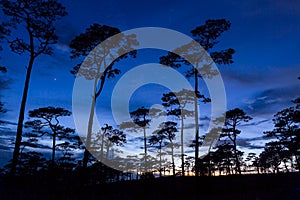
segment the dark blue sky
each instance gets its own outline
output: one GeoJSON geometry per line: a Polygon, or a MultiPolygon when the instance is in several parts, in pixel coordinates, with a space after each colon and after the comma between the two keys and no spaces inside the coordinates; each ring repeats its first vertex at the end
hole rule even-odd
{"type": "MultiPolygon", "coordinates": [[[[254,118],[252,122],[242,127],[243,131],[240,137],[240,145],[251,149],[264,144],[260,139],[263,131],[272,129],[272,116],[278,111],[291,105],[290,101],[299,95],[300,85],[297,79],[300,74],[300,57],[298,49],[300,45],[300,2],[296,0],[269,0],[237,1],[199,1],[195,0],[177,1],[124,1],[120,0],[104,1],[77,1],[65,0],[61,1],[67,8],[69,15],[57,23],[57,33],[60,38],[58,44],[54,45],[55,52],[53,56],[42,56],[36,60],[30,85],[29,96],[27,104],[27,111],[33,108],[51,105],[72,109],[72,93],[74,78],[68,71],[78,62],[69,58],[69,49],[68,45],[72,38],[82,32],[93,23],[104,24],[117,27],[122,31],[134,28],[151,26],[169,28],[191,36],[190,31],[196,27],[203,24],[208,19],[226,18],[232,22],[231,29],[223,34],[215,50],[233,47],[236,51],[234,57],[234,64],[229,66],[218,66],[223,78],[226,89],[228,109],[239,107],[243,109],[254,118]]],[[[8,112],[1,116],[2,120],[11,122],[11,124],[1,125],[1,147],[5,152],[9,151],[6,146],[10,142],[17,119],[25,74],[25,67],[27,63],[26,55],[21,56],[11,53],[4,43],[4,49],[1,53],[1,65],[7,66],[8,72],[4,77],[9,80],[7,85],[1,87],[1,101],[3,101],[8,112]]],[[[140,64],[159,61],[155,53],[140,52],[133,64],[140,64]]],[[[109,100],[109,88],[103,94],[103,107],[109,100]]],[[[64,121],[73,128],[73,120],[69,118],[64,121]]],[[[1,154],[0,159],[5,160],[7,154],[1,154]]],[[[118,79],[107,82],[113,85],[118,79]]],[[[119,63],[119,67],[124,67],[125,63],[119,63]]],[[[142,90],[139,92],[150,93],[142,90]]]]}

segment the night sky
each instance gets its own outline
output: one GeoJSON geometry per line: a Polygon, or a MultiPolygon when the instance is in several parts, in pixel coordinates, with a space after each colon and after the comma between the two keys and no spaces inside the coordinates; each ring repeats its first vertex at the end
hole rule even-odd
{"type": "MultiPolygon", "coordinates": [[[[226,66],[218,66],[224,81],[227,98],[227,110],[239,107],[255,119],[240,127],[243,131],[239,136],[239,148],[245,151],[260,151],[265,142],[262,138],[263,131],[272,130],[272,117],[277,112],[292,105],[291,101],[299,95],[300,83],[297,79],[300,74],[300,57],[298,49],[300,45],[300,2],[296,0],[264,0],[242,1],[201,1],[195,0],[177,1],[163,1],[159,0],[149,1],[124,1],[120,0],[104,1],[76,1],[66,0],[60,2],[66,7],[69,14],[57,23],[57,33],[59,37],[59,42],[53,46],[55,51],[53,56],[42,56],[37,59],[34,65],[27,104],[27,112],[31,109],[48,106],[62,107],[72,111],[72,93],[75,77],[68,72],[80,61],[70,59],[70,50],[68,46],[71,40],[93,23],[103,24],[119,28],[121,31],[141,27],[162,27],[172,29],[191,36],[190,31],[196,27],[204,24],[207,19],[216,19],[225,18],[232,23],[231,28],[220,37],[220,43],[216,45],[215,51],[230,48],[235,49],[234,64],[226,66]]],[[[7,122],[0,125],[0,159],[1,165],[9,159],[16,126],[25,76],[25,67],[28,61],[27,54],[20,56],[11,52],[4,42],[2,45],[4,49],[1,53],[1,66],[7,66],[8,72],[0,76],[5,81],[1,86],[1,99],[7,112],[1,115],[1,120],[7,122]]],[[[146,86],[139,89],[132,98],[131,105],[133,109],[143,104],[152,104],[159,103],[159,93],[161,88],[157,86],[146,86]]],[[[153,50],[145,50],[138,53],[138,57],[115,65],[124,73],[132,67],[138,65],[151,62],[158,63],[161,53],[153,50]]],[[[105,120],[110,120],[108,116],[111,90],[122,75],[121,73],[116,79],[109,80],[97,106],[98,117],[105,120]]],[[[74,127],[73,117],[62,120],[64,124],[70,127],[74,127]]],[[[204,118],[208,115],[203,112],[200,117],[204,118]]],[[[22,31],[18,30],[18,34],[22,34],[22,31]]],[[[0,19],[4,18],[2,13],[0,19]]]]}

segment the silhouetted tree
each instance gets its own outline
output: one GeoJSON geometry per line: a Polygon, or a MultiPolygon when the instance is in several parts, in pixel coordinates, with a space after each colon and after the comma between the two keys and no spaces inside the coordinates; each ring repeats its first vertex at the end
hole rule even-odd
{"type": "MultiPolygon", "coordinates": [[[[7,26],[10,24],[6,23],[1,23],[0,26],[0,42],[5,39],[5,37],[10,35],[10,31],[11,30],[7,29],[7,26]]],[[[0,46],[0,51],[3,49],[1,45],[0,46]]],[[[1,68],[3,67],[0,67],[0,71],[2,70],[1,68]]]]}
{"type": "Polygon", "coordinates": [[[180,119],[181,124],[180,129],[181,137],[181,173],[183,177],[185,175],[184,170],[185,161],[184,160],[184,120],[188,117],[189,117],[193,116],[193,112],[189,110],[185,109],[187,105],[193,103],[194,100],[193,95],[193,91],[190,91],[186,89],[184,89],[180,91],[175,93],[171,92],[166,94],[163,94],[162,101],[163,101],[162,105],[167,108],[167,115],[175,116],[176,117],[180,119]]]}
{"type": "Polygon", "coordinates": [[[141,127],[143,131],[144,151],[144,156],[145,172],[147,172],[147,164],[148,166],[147,159],[147,135],[146,130],[149,125],[150,121],[151,121],[151,116],[156,116],[157,116],[161,111],[157,109],[150,109],[143,107],[141,107],[131,112],[130,113],[133,123],[129,122],[123,122],[120,126],[121,129],[126,129],[130,131],[138,131],[141,127]],[[152,115],[150,116],[150,111],[152,115]]]}
{"type": "Polygon", "coordinates": [[[73,153],[84,148],[81,146],[83,145],[82,141],[79,136],[75,135],[66,135],[68,136],[64,137],[65,141],[62,143],[56,145],[57,149],[61,151],[62,152],[62,156],[60,156],[57,160],[57,164],[60,169],[67,171],[71,171],[76,167],[78,163],[74,155],[76,155],[73,153]]]}
{"type": "Polygon", "coordinates": [[[219,174],[221,174],[224,169],[227,175],[232,173],[232,167],[235,160],[234,148],[233,145],[225,142],[224,144],[220,144],[217,146],[217,150],[213,153],[212,159],[215,164],[219,170],[219,174]]]}
{"type": "MultiPolygon", "coordinates": [[[[3,113],[7,112],[6,111],[3,107],[4,105],[0,100],[0,114],[3,113]]],[[[0,72],[6,73],[7,71],[8,70],[4,67],[0,67],[0,72]]],[[[0,80],[0,84],[2,85],[2,80],[0,80]]]]}
{"type": "MultiPolygon", "coordinates": [[[[196,66],[189,70],[186,75],[188,77],[194,77],[195,83],[194,90],[196,97],[194,100],[195,132],[195,139],[196,143],[195,150],[195,157],[197,161],[199,154],[199,143],[198,145],[199,138],[198,99],[196,98],[202,97],[198,89],[198,79],[204,76],[209,77],[216,75],[216,72],[211,68],[213,63],[208,63],[201,67],[199,66],[203,60],[207,60],[206,54],[204,51],[200,51],[191,43],[179,48],[175,50],[176,54],[169,52],[167,56],[160,57],[160,63],[169,66],[177,68],[183,64],[196,66]],[[183,55],[190,58],[191,63],[179,56],[178,54],[183,55]],[[201,71],[201,76],[199,72],[199,71],[201,71]]],[[[212,51],[213,47],[219,42],[218,39],[225,31],[229,30],[231,24],[228,20],[222,19],[218,19],[216,20],[207,20],[204,25],[199,26],[194,29],[191,32],[197,42],[207,51],[214,62],[218,64],[229,64],[233,63],[232,55],[236,52],[231,48],[224,50],[216,52],[212,51]]],[[[198,176],[198,172],[196,170],[196,176],[198,176]]]]}
{"type": "Polygon", "coordinates": [[[29,53],[29,60],[28,65],[26,68],[26,75],[18,121],[17,132],[15,142],[15,146],[13,154],[11,173],[14,174],[18,161],[20,148],[20,144],[22,140],[22,133],[25,109],[26,105],[28,91],[32,68],[37,57],[43,54],[52,54],[52,49],[50,45],[56,43],[58,38],[55,32],[54,23],[67,14],[64,7],[55,0],[48,0],[44,1],[36,0],[15,0],[17,1],[1,0],[1,5],[3,13],[9,18],[9,25],[14,28],[21,27],[25,27],[23,34],[17,34],[16,38],[9,41],[10,47],[12,51],[18,54],[29,53]]]}
{"type": "Polygon", "coordinates": [[[111,130],[106,132],[105,135],[107,138],[105,146],[106,146],[106,160],[108,160],[109,152],[110,148],[114,145],[119,146],[125,146],[123,145],[127,142],[126,140],[126,136],[123,131],[121,131],[117,129],[113,129],[111,130]]]}
{"type": "Polygon", "coordinates": [[[46,161],[46,158],[42,156],[44,155],[42,153],[34,151],[27,151],[29,152],[24,152],[20,154],[20,160],[19,162],[21,166],[19,167],[18,171],[20,175],[31,175],[35,174],[40,170],[47,167],[45,165],[46,161]]]}
{"type": "MultiPolygon", "coordinates": [[[[250,152],[245,159],[245,164],[247,168],[251,167],[255,167],[255,168],[258,166],[255,166],[255,163],[258,157],[257,158],[256,153],[250,152]]],[[[259,170],[256,171],[259,173],[259,170]]]]}
{"type": "MultiPolygon", "coordinates": [[[[274,129],[271,131],[264,132],[267,138],[268,137],[273,137],[277,138],[277,142],[284,146],[284,147],[289,153],[291,157],[291,164],[293,167],[293,158],[294,158],[297,164],[297,168],[300,173],[300,152],[299,154],[300,148],[300,130],[299,126],[300,122],[300,108],[298,105],[284,109],[273,116],[275,117],[273,120],[274,125],[274,129]]],[[[297,103],[296,100],[295,103],[297,103]]]]}
{"type": "Polygon", "coordinates": [[[93,123],[94,112],[97,99],[103,90],[106,79],[114,77],[121,72],[119,69],[113,68],[114,64],[120,60],[129,57],[127,56],[135,57],[136,53],[133,48],[134,45],[138,45],[134,35],[129,35],[127,36],[121,33],[120,29],[104,25],[93,24],[83,33],[77,36],[71,41],[70,45],[72,57],[70,58],[81,58],[85,57],[84,61],[76,66],[71,71],[72,74],[76,74],[82,76],[88,80],[93,81],[93,92],[92,94],[90,115],[88,121],[87,135],[85,145],[86,148],[84,154],[83,163],[83,167],[86,168],[89,156],[88,150],[90,145],[93,123]],[[106,40],[117,34],[119,34],[118,37],[113,40],[106,40]],[[129,53],[123,54],[126,51],[130,51],[129,53]],[[100,80],[100,85],[98,88],[97,86],[100,80]],[[98,46],[101,42],[102,46],[98,46]],[[107,43],[102,43],[104,40],[107,43]],[[111,64],[107,63],[111,62],[111,64]]]}
{"type": "Polygon", "coordinates": [[[190,169],[194,167],[193,166],[192,160],[195,158],[191,157],[187,157],[185,160],[184,167],[185,165],[185,172],[187,172],[188,177],[190,174],[190,169]]]}
{"type": "Polygon", "coordinates": [[[52,107],[48,106],[50,107],[45,107],[36,109],[29,111],[29,117],[34,118],[36,118],[36,120],[26,122],[25,124],[27,128],[32,128],[34,132],[38,133],[42,136],[46,134],[51,136],[52,138],[52,149],[51,164],[53,168],[55,165],[55,154],[57,146],[56,141],[57,143],[57,139],[66,138],[71,134],[75,133],[74,129],[68,128],[63,127],[65,126],[60,125],[59,118],[65,116],[70,116],[71,112],[62,108],[58,108],[52,107]]]}
{"type": "Polygon", "coordinates": [[[0,72],[4,72],[3,73],[7,72],[7,71],[6,67],[0,66],[0,72]]]}
{"type": "Polygon", "coordinates": [[[104,150],[105,138],[107,135],[109,131],[110,133],[113,129],[113,127],[108,125],[109,124],[105,124],[102,128],[101,126],[101,130],[102,132],[97,136],[99,141],[101,142],[100,153],[100,161],[102,162],[104,158],[104,150]]]}
{"type": "Polygon", "coordinates": [[[158,153],[159,159],[159,165],[158,170],[159,168],[159,174],[161,178],[162,174],[162,154],[163,156],[162,148],[164,144],[164,140],[168,139],[167,138],[167,137],[162,130],[159,129],[159,130],[154,131],[152,136],[149,138],[149,142],[151,146],[158,145],[157,147],[159,151],[158,153]]]}
{"type": "Polygon", "coordinates": [[[136,180],[138,180],[138,169],[137,171],[138,165],[138,156],[136,155],[127,155],[126,158],[126,168],[128,173],[130,173],[130,180],[133,180],[134,176],[133,178],[133,174],[135,174],[134,172],[136,169],[136,180]]]}
{"type": "Polygon", "coordinates": [[[242,110],[238,108],[235,109],[231,110],[230,110],[226,112],[225,125],[221,135],[223,137],[227,137],[232,142],[233,146],[234,153],[235,157],[236,168],[239,174],[241,174],[240,162],[239,160],[237,146],[237,135],[241,133],[241,131],[237,129],[237,126],[241,124],[243,122],[247,122],[252,119],[250,116],[246,115],[246,113],[242,110]]]}
{"type": "Polygon", "coordinates": [[[3,109],[3,104],[4,103],[0,102],[0,113],[5,113],[6,111],[7,110],[3,109]]]}
{"type": "Polygon", "coordinates": [[[18,164],[16,170],[16,174],[21,175],[26,175],[30,174],[31,175],[36,173],[40,170],[42,169],[46,169],[46,160],[43,156],[43,154],[36,151],[35,149],[40,148],[40,149],[45,147],[42,145],[38,144],[38,134],[34,133],[24,133],[23,136],[23,140],[25,140],[21,142],[20,156],[18,164]]]}
{"type": "Polygon", "coordinates": [[[159,130],[163,133],[161,134],[165,134],[166,138],[168,141],[167,147],[168,146],[170,148],[171,152],[170,151],[171,157],[171,162],[173,174],[174,177],[176,174],[175,167],[174,152],[174,148],[176,148],[178,146],[175,142],[174,144],[175,136],[176,136],[175,133],[178,132],[177,128],[177,124],[176,122],[168,121],[161,124],[161,129],[159,130]]]}
{"type": "Polygon", "coordinates": [[[262,168],[263,166],[264,170],[265,170],[269,168],[272,168],[273,173],[279,173],[279,167],[282,161],[281,153],[283,149],[282,145],[280,143],[276,142],[270,142],[268,143],[267,143],[265,148],[263,152],[259,155],[259,161],[262,168]]]}

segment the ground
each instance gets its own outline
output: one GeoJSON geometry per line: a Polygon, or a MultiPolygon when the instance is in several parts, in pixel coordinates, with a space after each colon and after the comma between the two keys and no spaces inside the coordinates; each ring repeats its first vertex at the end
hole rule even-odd
{"type": "Polygon", "coordinates": [[[300,200],[300,174],[264,174],[262,175],[239,175],[212,177],[167,177],[148,180],[130,181],[121,181],[113,183],[103,184],[92,184],[94,185],[80,184],[81,180],[75,177],[70,178],[67,180],[58,180],[54,178],[34,177],[13,178],[2,177],[0,190],[1,199],[86,199],[103,199],[108,200],[135,199],[156,200],[183,199],[192,200],[197,199],[210,200],[223,199],[268,200],[300,200]]]}

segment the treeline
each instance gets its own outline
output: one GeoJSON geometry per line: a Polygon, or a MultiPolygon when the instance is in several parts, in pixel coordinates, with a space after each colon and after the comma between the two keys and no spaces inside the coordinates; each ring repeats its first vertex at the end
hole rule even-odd
{"type": "MultiPolygon", "coordinates": [[[[26,68],[26,76],[19,114],[13,157],[10,163],[3,169],[3,173],[14,175],[31,175],[47,172],[64,174],[69,173],[77,173],[85,177],[92,177],[95,182],[115,181],[122,179],[136,179],[167,175],[196,175],[217,175],[240,174],[252,171],[259,173],[300,171],[299,149],[300,145],[299,122],[299,99],[294,100],[295,106],[280,111],[274,117],[274,130],[263,133],[265,137],[273,140],[267,144],[263,152],[259,155],[251,153],[245,158],[244,154],[238,147],[238,141],[237,136],[242,132],[238,129],[241,124],[253,119],[241,109],[237,108],[224,113],[225,126],[203,136],[199,134],[199,117],[198,104],[203,103],[209,103],[213,100],[201,94],[198,88],[200,79],[213,77],[217,74],[208,64],[202,73],[195,66],[199,66],[202,58],[193,46],[178,48],[182,53],[194,57],[192,64],[176,54],[170,52],[165,56],[160,56],[160,63],[175,68],[184,67],[191,67],[185,74],[187,78],[193,78],[194,86],[194,91],[184,90],[162,94],[161,98],[167,120],[159,125],[158,129],[150,133],[148,128],[153,116],[159,117],[163,111],[141,107],[130,112],[133,122],[123,122],[118,129],[107,123],[97,133],[93,133],[93,121],[96,103],[108,79],[119,75],[121,71],[115,67],[116,63],[130,57],[135,58],[138,52],[134,49],[138,42],[134,35],[125,35],[117,28],[105,25],[93,24],[70,41],[71,57],[80,63],[72,68],[71,74],[79,76],[94,82],[91,98],[91,105],[86,136],[80,139],[73,128],[63,126],[61,118],[71,116],[71,112],[63,108],[48,105],[28,111],[28,115],[31,120],[24,122],[27,98],[32,69],[38,56],[45,54],[51,55],[53,51],[52,46],[59,39],[55,33],[55,22],[67,15],[66,8],[60,3],[54,0],[48,1],[26,0],[8,1],[3,0],[1,4],[2,10],[8,21],[1,24],[1,39],[6,39],[13,53],[28,55],[28,64],[26,68]],[[143,153],[121,156],[120,148],[126,145],[128,135],[123,131],[142,131],[143,153]],[[214,138],[216,133],[221,136],[215,146],[211,146],[207,155],[203,157],[199,157],[199,149],[206,141],[210,141],[207,137],[214,138]],[[188,145],[184,140],[184,136],[187,129],[185,125],[187,118],[192,118],[195,122],[193,137],[188,145]],[[119,34],[116,40],[110,41],[106,39],[119,34]],[[21,32],[24,38],[20,38],[15,28],[21,32]],[[194,155],[187,154],[187,149],[192,150],[194,155]],[[106,40],[102,47],[97,45],[106,40]],[[190,109],[189,105],[193,105],[195,109],[190,109]]],[[[215,20],[208,20],[202,25],[191,30],[192,37],[201,45],[215,63],[219,65],[228,65],[233,63],[233,55],[235,51],[231,48],[219,51],[213,49],[219,43],[218,38],[225,32],[230,29],[231,23],[223,18],[215,20]]],[[[0,102],[0,109],[1,113],[5,112],[4,105],[0,102]]],[[[4,67],[0,67],[2,73],[8,70],[4,67]]]]}

